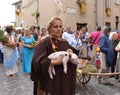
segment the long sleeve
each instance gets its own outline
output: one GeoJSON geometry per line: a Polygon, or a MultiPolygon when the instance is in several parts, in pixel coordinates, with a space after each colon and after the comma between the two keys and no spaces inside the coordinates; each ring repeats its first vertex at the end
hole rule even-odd
{"type": "Polygon", "coordinates": [[[101,53],[102,52],[107,53],[107,49],[109,48],[106,48],[105,44],[106,46],[106,41],[105,37],[101,37],[99,40],[99,45],[101,53]]]}
{"type": "Polygon", "coordinates": [[[105,53],[106,57],[106,62],[107,66],[111,66],[112,63],[114,58],[114,53],[111,41],[110,41],[106,35],[104,35],[100,38],[99,43],[100,51],[104,53],[105,53]]]}
{"type": "MultiPolygon", "coordinates": [[[[53,53],[53,51],[51,43],[49,38],[44,38],[46,39],[41,40],[38,46],[36,47],[35,48],[35,52],[32,64],[32,71],[31,76],[32,74],[33,78],[37,79],[38,78],[40,80],[41,84],[41,88],[45,91],[51,93],[53,95],[74,95],[75,93],[76,76],[76,65],[71,63],[70,60],[67,64],[67,73],[65,74],[63,70],[64,69],[62,64],[58,65],[54,65],[55,73],[56,73],[53,77],[53,79],[51,79],[48,72],[48,68],[50,64],[51,59],[48,59],[48,55],[52,53],[53,53]]],[[[60,51],[66,51],[68,49],[72,49],[74,53],[76,51],[73,47],[69,45],[67,41],[62,40],[62,41],[52,38],[53,43],[54,41],[55,46],[57,46],[58,47],[60,51]]]]}
{"type": "Polygon", "coordinates": [[[35,50],[32,62],[32,72],[31,77],[34,79],[32,80],[36,79],[34,80],[39,79],[40,79],[42,75],[45,75],[43,74],[48,73],[48,68],[50,64],[50,62],[51,60],[47,58],[48,56],[51,52],[50,48],[48,50],[48,45],[49,47],[51,46],[48,41],[46,44],[46,42],[47,38],[46,40],[42,40],[35,48],[35,50]]]}

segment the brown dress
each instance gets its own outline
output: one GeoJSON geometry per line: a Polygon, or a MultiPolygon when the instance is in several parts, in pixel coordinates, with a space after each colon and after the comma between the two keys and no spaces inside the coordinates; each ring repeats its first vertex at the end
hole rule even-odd
{"type": "MultiPolygon", "coordinates": [[[[31,79],[35,81],[40,80],[41,88],[42,89],[47,93],[50,93],[52,95],[75,95],[76,76],[76,65],[72,63],[68,62],[67,69],[68,67],[67,74],[65,74],[63,70],[63,65],[56,65],[54,66],[56,74],[56,76],[55,74],[52,80],[49,76],[48,69],[48,68],[50,64],[51,60],[49,58],[48,60],[48,55],[54,52],[53,51],[53,50],[51,42],[49,37],[46,38],[42,40],[41,41],[39,45],[35,48],[35,52],[32,63],[32,68],[31,79]]],[[[75,51],[76,53],[75,49],[68,44],[67,41],[62,41],[52,38],[53,43],[54,41],[55,46],[57,46],[58,47],[60,51],[66,51],[68,49],[72,49],[74,53],[75,51]]]]}

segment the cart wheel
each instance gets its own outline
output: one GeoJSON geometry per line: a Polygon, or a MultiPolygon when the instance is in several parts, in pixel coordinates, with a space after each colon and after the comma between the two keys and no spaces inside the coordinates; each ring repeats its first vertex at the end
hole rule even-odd
{"type": "Polygon", "coordinates": [[[80,83],[84,84],[88,83],[91,78],[91,75],[85,74],[80,74],[78,75],[77,76],[77,77],[80,83]]]}

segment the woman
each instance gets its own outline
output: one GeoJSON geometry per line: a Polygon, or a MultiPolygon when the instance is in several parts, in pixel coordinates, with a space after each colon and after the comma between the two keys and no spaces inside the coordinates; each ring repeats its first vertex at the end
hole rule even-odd
{"type": "Polygon", "coordinates": [[[56,51],[66,51],[68,49],[74,50],[72,51],[75,52],[75,49],[71,47],[67,41],[61,38],[62,28],[62,20],[60,18],[56,17],[55,17],[53,18],[52,18],[48,25],[49,37],[44,38],[46,39],[41,40],[38,46],[36,47],[32,63],[32,71],[31,76],[32,80],[36,81],[40,80],[40,84],[38,84],[38,88],[40,87],[42,89],[38,89],[38,92],[37,95],[71,95],[75,95],[75,91],[76,77],[76,65],[69,62],[68,63],[68,69],[67,74],[64,73],[63,68],[62,62],[61,58],[54,60],[52,60],[48,59],[48,55],[56,51]],[[56,74],[52,80],[49,76],[48,69],[48,68],[50,64],[54,65],[55,70],[56,74]]]}
{"type": "Polygon", "coordinates": [[[38,43],[47,36],[47,32],[46,28],[42,28],[41,31],[40,35],[38,37],[38,43]]]}
{"type": "Polygon", "coordinates": [[[7,37],[8,40],[7,43],[3,43],[3,47],[4,59],[4,64],[6,71],[6,73],[7,77],[14,76],[15,76],[16,72],[18,71],[17,66],[17,64],[16,64],[19,57],[19,55],[17,47],[17,43],[18,43],[17,39],[13,36],[11,35],[12,31],[12,26],[8,26],[6,27],[6,31],[7,33],[3,36],[7,37]]]}
{"type": "MultiPolygon", "coordinates": [[[[118,36],[117,32],[111,32],[109,38],[111,40],[114,52],[115,56],[115,57],[112,64],[111,68],[111,72],[114,73],[115,71],[116,64],[117,56],[118,53],[115,49],[115,48],[119,42],[118,37],[118,36]]],[[[112,77],[112,76],[111,75],[111,77],[112,77]]]]}
{"type": "Polygon", "coordinates": [[[32,45],[31,44],[35,41],[33,36],[30,35],[30,30],[29,29],[25,29],[25,37],[24,35],[21,39],[21,42],[23,47],[22,48],[22,69],[23,73],[31,73],[31,64],[34,52],[34,49],[32,45]]]}
{"type": "Polygon", "coordinates": [[[74,38],[71,38],[70,45],[74,47],[77,51],[77,54],[80,58],[81,56],[82,44],[81,38],[80,40],[79,37],[79,33],[76,31],[74,31],[74,38]]]}

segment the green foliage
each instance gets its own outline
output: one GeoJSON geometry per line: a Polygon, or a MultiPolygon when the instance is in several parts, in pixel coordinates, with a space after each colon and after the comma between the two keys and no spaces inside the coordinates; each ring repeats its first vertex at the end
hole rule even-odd
{"type": "Polygon", "coordinates": [[[31,43],[32,46],[35,46],[39,44],[35,41],[36,42],[31,43]]]}
{"type": "Polygon", "coordinates": [[[3,30],[0,30],[0,42],[5,43],[6,43],[8,42],[8,38],[2,35],[4,34],[3,30]]]}
{"type": "Polygon", "coordinates": [[[3,36],[3,30],[0,30],[0,36],[3,36]]]}
{"type": "Polygon", "coordinates": [[[9,42],[8,41],[8,38],[4,36],[0,36],[0,42],[5,43],[9,42]]]}

